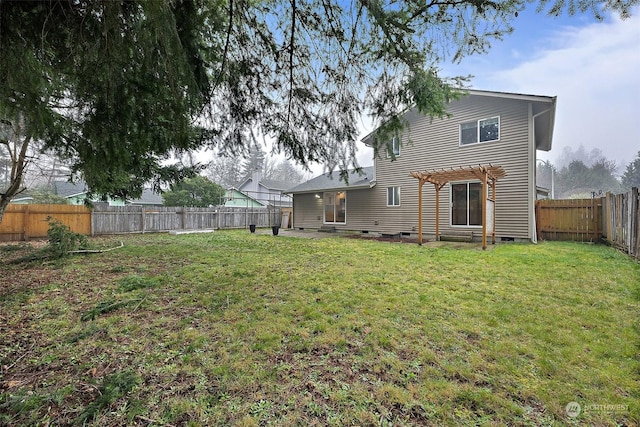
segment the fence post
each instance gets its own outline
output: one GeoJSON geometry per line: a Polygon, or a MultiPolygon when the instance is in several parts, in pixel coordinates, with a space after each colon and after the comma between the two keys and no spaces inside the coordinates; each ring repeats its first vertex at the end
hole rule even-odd
{"type": "Polygon", "coordinates": [[[30,232],[29,227],[29,206],[27,203],[25,210],[23,214],[23,239],[24,241],[28,241],[30,232]]]}
{"type": "Polygon", "coordinates": [[[141,209],[141,231],[143,235],[145,233],[146,225],[146,212],[144,206],[142,206],[141,209]]]}
{"type": "Polygon", "coordinates": [[[640,245],[640,237],[639,233],[640,229],[639,222],[639,192],[637,187],[632,187],[629,193],[629,199],[630,207],[629,205],[630,217],[630,250],[629,254],[637,258],[640,245]]]}
{"type": "Polygon", "coordinates": [[[538,199],[535,203],[535,215],[536,235],[536,241],[540,241],[541,239],[540,224],[540,202],[538,199]]]}
{"type": "Polygon", "coordinates": [[[640,260],[640,191],[637,186],[631,189],[633,207],[634,213],[633,211],[632,218],[635,226],[634,228],[636,236],[635,246],[633,255],[640,260]]]}

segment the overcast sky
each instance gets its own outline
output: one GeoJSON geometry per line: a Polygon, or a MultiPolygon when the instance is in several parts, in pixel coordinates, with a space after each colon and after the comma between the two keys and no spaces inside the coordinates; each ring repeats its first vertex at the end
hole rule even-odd
{"type": "MultiPolygon", "coordinates": [[[[495,42],[488,54],[467,58],[459,65],[443,65],[443,75],[474,75],[472,87],[478,89],[551,96],[557,96],[557,109],[552,152],[539,152],[537,157],[557,163],[566,145],[576,149],[582,144],[587,151],[599,147],[607,158],[618,162],[621,173],[640,149],[640,8],[635,8],[631,18],[623,21],[616,17],[608,16],[600,23],[587,15],[555,18],[535,13],[533,6],[513,20],[515,31],[501,42],[495,42]]],[[[371,165],[370,154],[363,151],[358,157],[363,165],[371,165]]],[[[373,130],[365,128],[364,135],[373,130]]]]}

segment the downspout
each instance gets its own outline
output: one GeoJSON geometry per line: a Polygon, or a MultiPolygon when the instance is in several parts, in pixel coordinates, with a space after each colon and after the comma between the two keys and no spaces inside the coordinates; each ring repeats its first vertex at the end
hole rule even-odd
{"type": "Polygon", "coordinates": [[[531,103],[529,103],[529,115],[531,118],[531,128],[530,133],[531,149],[529,153],[529,171],[530,169],[529,178],[533,184],[529,187],[530,195],[529,199],[530,203],[529,229],[532,236],[532,243],[537,244],[537,231],[535,206],[536,202],[536,177],[537,173],[536,170],[537,166],[536,155],[536,128],[535,121],[537,117],[550,112],[553,108],[549,108],[534,115],[532,111],[533,107],[531,103]]]}

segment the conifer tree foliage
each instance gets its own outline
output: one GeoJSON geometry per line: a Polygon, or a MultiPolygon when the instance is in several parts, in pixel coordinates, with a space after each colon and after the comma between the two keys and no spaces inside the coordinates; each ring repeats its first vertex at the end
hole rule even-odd
{"type": "Polygon", "coordinates": [[[640,151],[636,154],[636,158],[627,165],[623,174],[621,178],[622,180],[622,185],[626,188],[640,187],[640,151]]]}
{"type": "MultiPolygon", "coordinates": [[[[158,1],[110,0],[62,0],[22,1],[0,0],[0,120],[25,123],[21,141],[43,140],[44,147],[67,159],[93,192],[116,197],[137,197],[150,179],[158,185],[195,174],[197,168],[165,164],[170,155],[209,146],[228,154],[241,153],[259,135],[273,139],[277,151],[304,165],[315,161],[344,171],[355,164],[356,121],[366,113],[382,124],[376,148],[384,150],[389,136],[404,126],[400,115],[409,105],[434,118],[445,115],[445,102],[457,96],[466,79],[440,76],[438,65],[443,61],[486,51],[491,42],[511,32],[511,23],[525,6],[524,0],[454,0],[434,1],[348,0],[277,0],[266,2],[239,0],[186,0],[158,1]]],[[[559,0],[552,3],[542,0],[538,6],[552,14],[590,9],[597,16],[610,9],[624,17],[638,0],[559,0]]]]}

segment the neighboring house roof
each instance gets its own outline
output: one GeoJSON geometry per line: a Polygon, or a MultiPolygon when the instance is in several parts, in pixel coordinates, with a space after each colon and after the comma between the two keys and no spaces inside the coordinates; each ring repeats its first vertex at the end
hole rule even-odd
{"type": "Polygon", "coordinates": [[[331,174],[327,173],[321,175],[287,190],[287,193],[306,193],[329,190],[352,189],[371,188],[374,184],[374,166],[362,167],[362,175],[353,170],[349,170],[349,175],[348,184],[341,180],[337,171],[331,174]]]}
{"type": "MultiPolygon", "coordinates": [[[[266,179],[260,179],[257,184],[262,186],[268,189],[278,191],[284,192],[290,188],[291,188],[291,183],[286,181],[282,181],[266,179]]],[[[241,183],[237,188],[244,189],[247,185],[249,183],[253,182],[254,177],[250,177],[241,183]]]]}
{"type": "Polygon", "coordinates": [[[282,181],[274,180],[264,179],[259,181],[259,184],[267,188],[272,190],[276,190],[284,192],[290,188],[292,187],[291,183],[287,181],[282,181]]]}
{"type": "MultiPolygon", "coordinates": [[[[54,181],[53,184],[57,195],[67,198],[81,196],[89,192],[85,182],[72,183],[67,181],[54,181]]],[[[163,200],[160,194],[154,192],[150,189],[143,189],[141,197],[137,199],[128,199],[127,204],[144,205],[163,205],[163,200]]]]}
{"type": "MultiPolygon", "coordinates": [[[[520,100],[535,103],[536,106],[532,112],[534,120],[534,137],[536,149],[546,151],[550,151],[552,146],[552,141],[555,118],[556,104],[556,97],[515,93],[470,89],[466,91],[466,96],[480,96],[516,100],[520,100]]],[[[376,131],[375,130],[362,138],[362,142],[369,146],[373,144],[373,137],[376,131]]],[[[405,113],[416,110],[413,108],[409,108],[405,113]]]]}
{"type": "Polygon", "coordinates": [[[29,195],[23,195],[25,196],[18,197],[11,199],[11,203],[14,204],[29,204],[32,200],[33,202],[33,197],[29,195]]]}
{"type": "Polygon", "coordinates": [[[88,192],[85,182],[77,183],[73,183],[66,181],[54,181],[53,184],[55,189],[55,193],[60,196],[67,198],[84,194],[88,192]]]}
{"type": "Polygon", "coordinates": [[[248,195],[235,187],[231,187],[225,192],[225,197],[231,199],[224,203],[227,206],[237,206],[237,203],[234,203],[234,201],[241,200],[247,200],[251,202],[256,205],[266,207],[268,204],[248,195]]]}
{"type": "Polygon", "coordinates": [[[161,195],[157,193],[150,189],[144,188],[140,198],[136,199],[129,199],[126,201],[130,204],[141,205],[163,205],[163,199],[161,195]]]}

